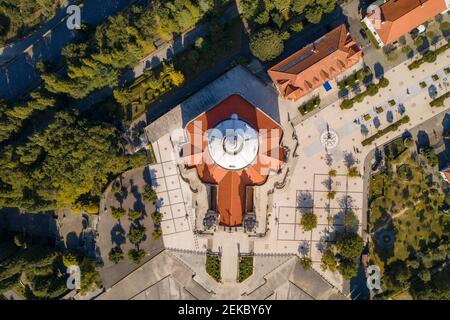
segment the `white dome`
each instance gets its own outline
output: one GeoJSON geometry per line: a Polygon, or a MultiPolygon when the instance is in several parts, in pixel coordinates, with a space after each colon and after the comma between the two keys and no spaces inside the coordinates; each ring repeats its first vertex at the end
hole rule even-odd
{"type": "Polygon", "coordinates": [[[212,159],[215,163],[224,168],[230,170],[236,170],[244,168],[253,163],[258,153],[259,141],[257,131],[244,121],[238,119],[237,115],[233,114],[231,119],[220,122],[215,128],[208,130],[207,136],[208,142],[208,149],[212,159]]]}

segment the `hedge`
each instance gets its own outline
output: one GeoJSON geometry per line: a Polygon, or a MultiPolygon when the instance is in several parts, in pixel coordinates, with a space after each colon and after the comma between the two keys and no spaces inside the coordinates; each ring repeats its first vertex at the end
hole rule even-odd
{"type": "Polygon", "coordinates": [[[369,68],[364,68],[347,77],[338,83],[338,86],[340,90],[344,90],[349,87],[363,80],[370,75],[371,75],[371,72],[369,68]]]}
{"type": "Polygon", "coordinates": [[[410,119],[408,115],[406,115],[399,120],[385,128],[380,130],[375,134],[372,136],[362,141],[362,145],[364,146],[372,144],[372,142],[386,134],[390,132],[395,131],[399,128],[400,125],[408,123],[410,119]]]}
{"type": "Polygon", "coordinates": [[[321,101],[319,96],[313,98],[304,104],[298,107],[299,112],[303,115],[304,115],[312,111],[317,107],[319,106],[321,101]]]}
{"type": "Polygon", "coordinates": [[[384,88],[388,86],[389,84],[389,80],[385,78],[381,78],[378,83],[379,84],[370,84],[367,86],[365,91],[360,93],[352,98],[353,99],[344,99],[341,104],[340,107],[342,109],[348,109],[352,108],[354,103],[357,102],[362,102],[367,95],[372,96],[376,95],[378,92],[380,88],[384,88]]]}
{"type": "Polygon", "coordinates": [[[430,104],[431,107],[440,107],[444,106],[444,101],[448,98],[450,97],[450,92],[448,92],[431,101],[430,104]]]}
{"type": "Polygon", "coordinates": [[[422,64],[426,62],[430,63],[434,62],[439,54],[444,53],[449,47],[450,49],[450,44],[448,43],[444,45],[433,51],[434,50],[429,50],[419,59],[413,62],[409,65],[408,66],[409,70],[411,70],[419,68],[422,64]]]}

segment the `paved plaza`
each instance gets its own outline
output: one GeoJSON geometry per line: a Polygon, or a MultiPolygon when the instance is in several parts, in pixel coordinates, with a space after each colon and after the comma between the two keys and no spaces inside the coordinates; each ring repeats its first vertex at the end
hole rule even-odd
{"type": "MultiPolygon", "coordinates": [[[[338,293],[349,295],[345,282],[338,273],[324,272],[320,269],[321,254],[327,245],[336,241],[336,234],[344,230],[343,219],[350,210],[358,217],[357,233],[367,239],[367,200],[365,195],[369,173],[364,171],[364,164],[367,156],[375,147],[399,136],[406,130],[419,124],[439,113],[449,109],[449,104],[442,108],[432,108],[428,105],[432,98],[447,92],[449,84],[444,70],[448,65],[448,56],[442,55],[433,63],[412,71],[408,70],[406,62],[385,72],[385,76],[390,82],[389,87],[380,90],[377,95],[368,97],[348,110],[341,110],[339,106],[340,101],[336,101],[305,116],[299,115],[297,108],[302,102],[286,101],[279,97],[274,87],[265,84],[241,67],[236,68],[193,96],[189,100],[147,127],[145,132],[152,144],[157,163],[149,166],[151,181],[158,195],[157,208],[163,215],[162,227],[164,247],[175,251],[171,254],[184,263],[194,274],[195,282],[206,290],[214,292],[211,298],[233,298],[247,294],[251,297],[261,296],[257,293],[250,294],[250,288],[255,289],[260,281],[267,283],[268,273],[255,267],[254,275],[242,284],[236,283],[238,254],[252,253],[256,256],[277,257],[281,255],[312,258],[314,272],[338,293]],[[285,134],[283,144],[291,148],[288,162],[280,173],[269,178],[266,184],[256,188],[255,196],[258,219],[258,237],[249,237],[243,233],[216,231],[211,236],[196,233],[199,225],[198,212],[205,209],[206,195],[195,175],[187,172],[178,165],[177,155],[182,144],[186,142],[182,128],[191,118],[211,108],[227,95],[238,93],[244,98],[276,118],[282,126],[285,134]],[[222,283],[218,284],[207,275],[204,268],[205,254],[209,251],[222,254],[222,283]],[[373,145],[363,147],[360,142],[404,116],[409,115],[409,123],[377,139],[373,145]],[[301,215],[310,211],[317,215],[318,223],[317,228],[307,232],[300,227],[301,215]],[[332,131],[336,136],[336,144],[326,148],[321,139],[325,133],[332,131]],[[349,167],[356,167],[362,175],[354,177],[347,176],[349,167]],[[243,81],[249,90],[238,89],[238,84],[243,81]],[[329,176],[330,170],[334,170],[337,175],[329,176]],[[331,189],[334,193],[334,197],[327,196],[331,189]],[[275,187],[280,181],[284,181],[281,187],[275,187]],[[216,90],[219,84],[224,90],[216,90]],[[260,96],[254,95],[257,88],[260,96]]],[[[285,283],[268,291],[272,292],[263,298],[269,298],[274,295],[308,297],[287,279],[285,283]]],[[[164,287],[177,282],[166,277],[153,288],[164,287]]],[[[279,270],[279,264],[274,264],[272,270],[279,270]]],[[[145,294],[141,293],[135,297],[145,298],[145,294]]]]}

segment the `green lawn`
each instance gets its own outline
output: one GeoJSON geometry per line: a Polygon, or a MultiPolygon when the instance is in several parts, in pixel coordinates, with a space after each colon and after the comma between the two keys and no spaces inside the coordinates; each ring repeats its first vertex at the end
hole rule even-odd
{"type": "Polygon", "coordinates": [[[206,271],[212,278],[218,282],[220,282],[221,278],[221,271],[220,264],[221,260],[220,256],[214,255],[207,255],[206,260],[206,271]]]}

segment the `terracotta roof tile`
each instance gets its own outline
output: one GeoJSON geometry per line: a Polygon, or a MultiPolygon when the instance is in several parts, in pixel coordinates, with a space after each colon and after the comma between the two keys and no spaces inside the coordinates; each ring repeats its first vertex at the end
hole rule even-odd
{"type": "Polygon", "coordinates": [[[446,0],[391,0],[380,6],[381,20],[376,19],[376,13],[372,13],[367,16],[385,45],[392,43],[399,39],[402,36],[447,9],[446,0]]]}
{"type": "Polygon", "coordinates": [[[276,85],[283,96],[289,99],[296,100],[322,85],[326,81],[334,79],[339,74],[357,63],[362,58],[362,52],[350,36],[345,25],[341,25],[310,44],[274,66],[268,70],[268,74],[276,85]]]}
{"type": "MultiPolygon", "coordinates": [[[[217,207],[220,217],[220,224],[230,226],[238,226],[242,224],[243,215],[246,208],[246,196],[253,196],[253,191],[249,192],[247,187],[265,184],[270,170],[278,170],[284,162],[286,151],[280,147],[282,136],[282,130],[279,125],[263,112],[238,95],[231,95],[210,110],[200,115],[187,124],[186,131],[190,142],[183,147],[183,156],[188,167],[196,167],[199,178],[205,183],[217,185],[217,207]],[[245,121],[256,130],[262,130],[260,137],[266,140],[267,148],[261,148],[254,163],[240,170],[227,170],[214,163],[211,159],[204,133],[200,146],[202,150],[203,161],[195,163],[191,161],[192,153],[197,156],[199,148],[192,146],[194,139],[199,137],[195,129],[199,128],[204,132],[214,127],[222,121],[231,118],[231,114],[237,114],[240,119],[245,121]],[[283,159],[276,158],[283,154],[283,159]]],[[[247,203],[252,199],[247,199],[247,203]]]]}

